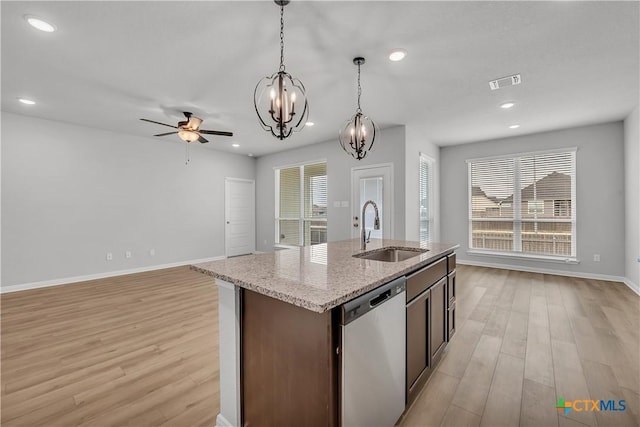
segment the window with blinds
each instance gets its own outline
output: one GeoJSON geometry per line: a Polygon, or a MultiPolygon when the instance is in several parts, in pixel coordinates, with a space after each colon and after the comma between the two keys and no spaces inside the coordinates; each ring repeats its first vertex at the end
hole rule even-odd
{"type": "Polygon", "coordinates": [[[419,162],[419,238],[421,243],[431,243],[433,222],[432,207],[433,165],[433,160],[423,154],[420,154],[419,162]]]}
{"type": "Polygon", "coordinates": [[[276,243],[281,245],[294,246],[306,246],[327,242],[327,185],[326,162],[283,168],[276,169],[276,186],[278,203],[276,207],[276,243]]]}
{"type": "Polygon", "coordinates": [[[469,248],[490,252],[567,258],[576,259],[576,181],[575,177],[576,163],[576,150],[569,151],[530,153],[506,157],[468,160],[469,184],[469,248]]]}

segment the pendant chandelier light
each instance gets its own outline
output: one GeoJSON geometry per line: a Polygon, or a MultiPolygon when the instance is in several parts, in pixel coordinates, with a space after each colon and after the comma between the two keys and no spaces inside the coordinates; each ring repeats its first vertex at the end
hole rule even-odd
{"type": "Polygon", "coordinates": [[[360,66],[365,63],[364,57],[357,57],[353,59],[354,64],[358,66],[358,92],[356,113],[346,122],[345,127],[339,132],[339,140],[343,150],[359,161],[364,159],[368,152],[372,149],[376,134],[376,127],[373,121],[362,113],[360,101],[362,91],[360,81],[360,66]]]}
{"type": "Polygon", "coordinates": [[[278,139],[282,140],[290,136],[294,132],[298,132],[304,128],[308,115],[309,110],[304,86],[301,81],[286,72],[284,62],[284,6],[288,4],[290,0],[273,0],[281,8],[280,19],[280,63],[279,70],[271,76],[263,78],[257,85],[254,92],[254,105],[262,127],[278,139]]]}

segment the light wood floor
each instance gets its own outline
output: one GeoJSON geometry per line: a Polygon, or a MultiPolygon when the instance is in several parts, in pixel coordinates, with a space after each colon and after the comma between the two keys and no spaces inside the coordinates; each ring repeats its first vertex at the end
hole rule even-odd
{"type": "Polygon", "coordinates": [[[2,427],[19,426],[112,426],[213,426],[219,409],[219,394],[217,290],[211,278],[184,267],[2,295],[1,404],[1,423],[2,427]]]}
{"type": "Polygon", "coordinates": [[[639,358],[640,298],[621,283],[617,283],[458,265],[457,278],[458,293],[457,302],[458,330],[437,370],[402,422],[400,426],[567,426],[639,426],[639,358]],[[560,396],[567,401],[587,399],[624,399],[628,404],[625,412],[569,412],[566,417],[554,409],[560,396]]]}
{"type": "MultiPolygon", "coordinates": [[[[219,374],[217,356],[217,291],[211,279],[185,267],[2,295],[1,426],[105,426],[214,425],[219,406],[219,374]]],[[[638,425],[640,299],[622,284],[474,267],[458,266],[457,332],[435,374],[402,421],[401,426],[521,425],[526,426],[638,425]],[[555,409],[557,399],[624,399],[628,403],[626,412],[571,412],[565,417],[555,409]]]]}

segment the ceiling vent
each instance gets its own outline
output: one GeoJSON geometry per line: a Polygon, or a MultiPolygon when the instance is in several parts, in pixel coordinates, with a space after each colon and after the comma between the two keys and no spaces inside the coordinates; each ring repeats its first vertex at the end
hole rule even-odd
{"type": "Polygon", "coordinates": [[[503,88],[507,86],[518,85],[521,83],[521,77],[519,73],[515,75],[507,76],[489,82],[491,90],[495,90],[503,88]]]}

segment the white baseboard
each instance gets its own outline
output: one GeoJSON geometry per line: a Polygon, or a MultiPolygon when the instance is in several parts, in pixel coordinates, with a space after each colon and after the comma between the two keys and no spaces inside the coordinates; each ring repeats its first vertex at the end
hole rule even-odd
{"type": "Polygon", "coordinates": [[[113,271],[95,274],[56,279],[36,282],[6,286],[0,287],[0,293],[6,293],[61,285],[86,281],[137,273],[176,267],[225,259],[225,256],[212,257],[165,264],[142,267],[124,270],[113,271]]]}
{"type": "Polygon", "coordinates": [[[598,274],[577,272],[551,269],[525,267],[519,266],[498,264],[464,260],[458,258],[456,262],[459,264],[466,265],[511,270],[527,272],[538,273],[571,277],[591,279],[624,283],[628,287],[637,294],[640,295],[637,285],[634,284],[624,277],[598,274]]]}
{"type": "Polygon", "coordinates": [[[216,427],[235,427],[220,413],[219,413],[216,418],[216,427]]]}
{"type": "Polygon", "coordinates": [[[640,296],[640,287],[639,285],[634,283],[630,280],[626,278],[625,278],[624,282],[627,287],[628,287],[638,295],[640,296]]]}

